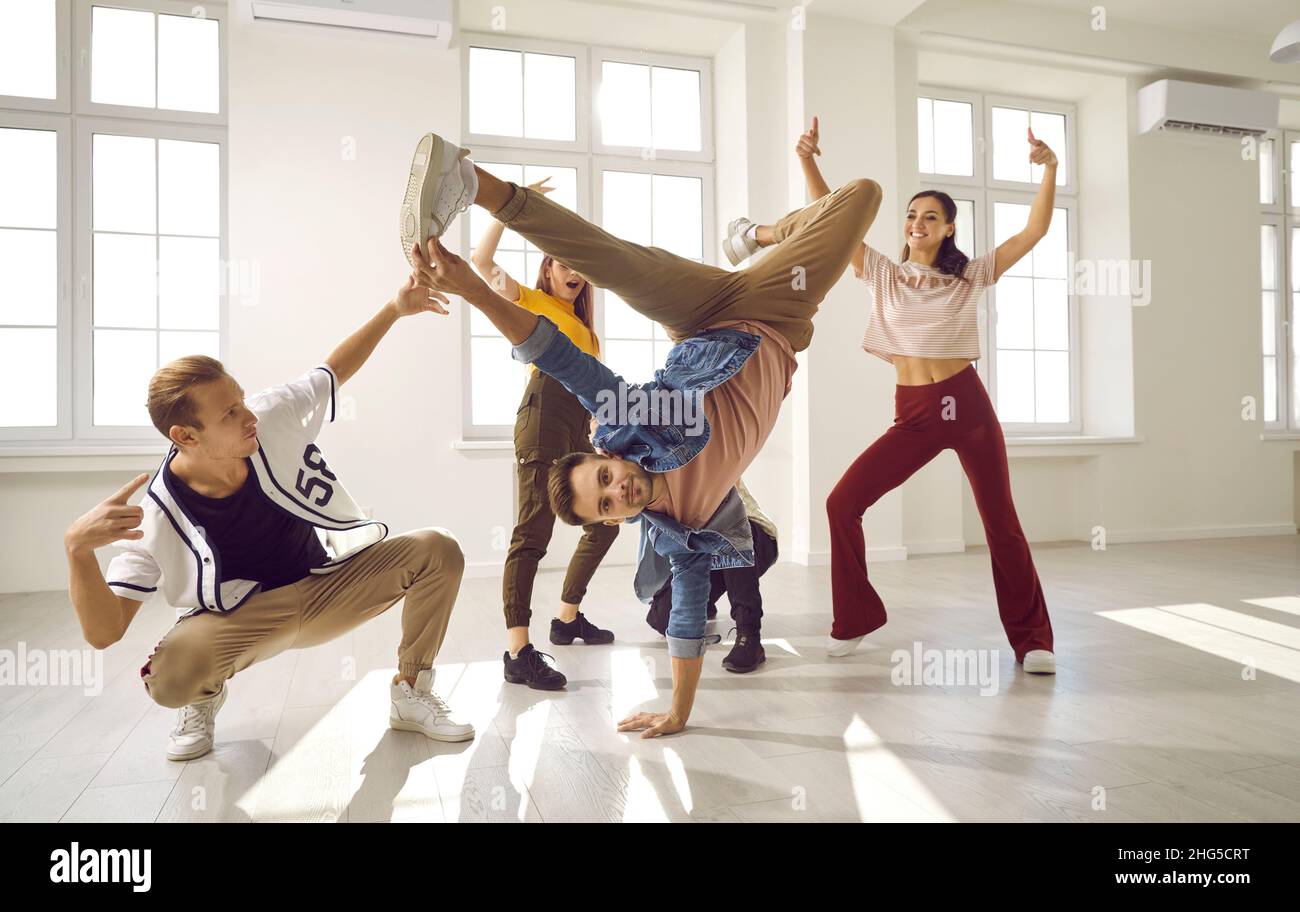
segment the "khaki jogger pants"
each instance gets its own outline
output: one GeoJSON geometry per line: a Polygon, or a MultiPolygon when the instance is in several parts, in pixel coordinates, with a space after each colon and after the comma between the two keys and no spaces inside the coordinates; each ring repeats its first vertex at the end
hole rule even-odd
{"type": "Polygon", "coordinates": [[[807,348],[813,333],[812,319],[822,299],[843,274],[879,209],[882,191],[875,181],[860,178],[849,182],[807,206],[789,213],[772,225],[777,246],[748,267],[734,272],[686,259],[661,248],[647,247],[616,237],[541,194],[515,185],[511,199],[493,216],[595,285],[614,292],[642,315],[663,325],[675,343],[719,321],[747,319],[765,323],[785,335],[796,352],[807,348]]]}
{"type": "Polygon", "coordinates": [[[183,618],[164,636],[140,672],[147,690],[157,704],[175,708],[210,698],[219,693],[225,680],[249,666],[290,649],[312,647],[333,640],[379,614],[404,598],[401,642],[397,651],[399,672],[412,676],[431,666],[442,644],[463,573],[464,557],[457,539],[446,529],[432,528],[390,537],[367,548],[331,573],[310,575],[292,584],[257,594],[235,610],[224,613],[205,611],[183,618]]]}

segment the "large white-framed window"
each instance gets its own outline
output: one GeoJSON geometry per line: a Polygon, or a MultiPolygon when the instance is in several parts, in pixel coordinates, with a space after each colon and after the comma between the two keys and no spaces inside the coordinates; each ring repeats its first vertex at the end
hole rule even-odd
{"type": "Polygon", "coordinates": [[[1005,432],[1012,435],[1082,434],[1080,334],[1078,304],[1070,278],[1071,252],[1078,249],[1075,114],[1073,106],[1034,99],[981,94],[938,87],[921,87],[917,101],[918,137],[918,171],[923,188],[948,192],[958,207],[956,238],[960,249],[970,257],[980,256],[1023,229],[1043,171],[1028,162],[1027,127],[1051,146],[1060,159],[1053,219],[1048,235],[987,292],[978,317],[982,357],[976,366],[991,395],[1005,432]]]}
{"type": "Polygon", "coordinates": [[[1300,341],[1296,323],[1300,320],[1300,178],[1300,131],[1274,130],[1261,138],[1257,147],[1259,167],[1260,241],[1260,312],[1263,400],[1259,411],[1267,431],[1286,432],[1300,430],[1300,341]]]}
{"type": "MultiPolygon", "coordinates": [[[[463,34],[463,141],[481,167],[510,181],[527,184],[549,175],[556,192],[549,197],[622,238],[662,247],[699,262],[712,262],[714,168],[711,109],[712,69],[707,59],[469,33],[463,34]]],[[[475,311],[465,322],[463,432],[466,439],[509,439],[527,369],[510,360],[508,343],[475,311]]],[[[670,345],[664,330],[631,309],[613,293],[595,288],[595,323],[604,362],[632,382],[645,381],[661,363],[670,345]]],[[[522,284],[535,287],[542,253],[507,228],[498,247],[496,262],[522,284]]],[[[463,252],[470,254],[490,222],[489,214],[472,209],[463,252]]]]}
{"type": "MultiPolygon", "coordinates": [[[[0,182],[0,234],[0,383],[25,392],[0,409],[0,440],[8,447],[136,444],[159,439],[143,408],[148,378],[159,365],[184,354],[224,355],[226,234],[225,3],[196,4],[156,0],[6,0],[0,23],[21,26],[25,47],[43,48],[34,63],[43,71],[52,56],[55,76],[30,80],[23,90],[55,97],[13,98],[17,79],[6,80],[7,61],[0,64],[0,182]]],[[[15,43],[6,31],[0,47],[15,43]]]]}

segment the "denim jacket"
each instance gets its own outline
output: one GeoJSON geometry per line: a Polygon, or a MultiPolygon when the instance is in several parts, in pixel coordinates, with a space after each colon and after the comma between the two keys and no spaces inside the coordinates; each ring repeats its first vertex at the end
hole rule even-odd
{"type": "MultiPolygon", "coordinates": [[[[705,646],[706,610],[711,570],[754,565],[752,536],[742,500],[734,487],[701,530],[684,526],[670,516],[647,510],[640,513],[641,537],[635,583],[637,597],[647,603],[672,572],[672,608],[667,633],[670,655],[682,657],[702,656],[705,646]]],[[[752,333],[722,328],[702,332],[675,345],[652,380],[627,389],[678,391],[701,401],[704,394],[734,376],[762,342],[752,333]]],[[[581,351],[543,315],[531,336],[511,351],[516,360],[535,365],[565,386],[595,416],[607,410],[601,396],[616,392],[625,381],[597,359],[581,351]]],[[[711,430],[701,411],[701,429],[687,427],[682,420],[655,423],[601,423],[592,439],[593,446],[637,463],[648,472],[663,473],[682,467],[708,444],[711,430]]]]}

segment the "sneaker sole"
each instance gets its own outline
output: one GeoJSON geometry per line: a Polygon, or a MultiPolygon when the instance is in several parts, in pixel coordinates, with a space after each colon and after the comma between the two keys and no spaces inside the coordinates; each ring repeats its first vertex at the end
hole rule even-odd
{"type": "Polygon", "coordinates": [[[543,685],[532,682],[525,678],[506,674],[504,680],[508,683],[527,686],[531,689],[546,691],[551,691],[564,689],[567,684],[567,679],[561,683],[554,685],[543,685]]]}
{"type": "Polygon", "coordinates": [[[754,253],[746,251],[743,256],[738,254],[734,247],[738,242],[743,250],[747,246],[742,239],[738,239],[736,231],[733,227],[737,221],[733,221],[729,226],[722,246],[724,254],[733,267],[738,267],[754,253]]]}
{"type": "Polygon", "coordinates": [[[471,740],[475,737],[475,732],[472,730],[465,734],[453,735],[445,735],[434,733],[414,723],[390,719],[390,727],[396,730],[420,733],[433,740],[444,742],[459,742],[471,740]]]}
{"type": "Polygon", "coordinates": [[[210,753],[213,749],[213,745],[209,744],[201,749],[197,749],[182,753],[175,753],[168,749],[166,756],[169,761],[182,762],[198,758],[210,753]]]}
{"type": "Polygon", "coordinates": [[[613,636],[607,640],[602,639],[590,640],[576,636],[565,639],[556,638],[554,635],[550,635],[550,642],[554,645],[572,645],[575,640],[581,640],[584,645],[592,646],[593,645],[608,645],[614,642],[613,636]]]}
{"type": "Polygon", "coordinates": [[[446,143],[441,137],[431,133],[421,138],[413,157],[400,217],[400,228],[404,254],[408,263],[414,268],[415,264],[410,252],[415,243],[423,243],[433,235],[431,214],[432,198],[438,187],[429,188],[428,177],[430,170],[441,163],[446,143]]]}

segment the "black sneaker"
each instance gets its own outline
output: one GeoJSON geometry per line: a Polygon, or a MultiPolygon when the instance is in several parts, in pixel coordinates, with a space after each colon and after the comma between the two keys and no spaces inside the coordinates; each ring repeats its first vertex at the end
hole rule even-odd
{"type": "Polygon", "coordinates": [[[564,688],[567,683],[567,678],[544,659],[553,659],[553,657],[537,651],[530,642],[521,650],[517,658],[512,659],[508,650],[503,655],[505,681],[514,684],[527,684],[531,689],[546,690],[556,690],[564,688]]]}
{"type": "Polygon", "coordinates": [[[743,630],[738,630],[736,639],[731,650],[722,662],[723,668],[734,673],[747,673],[753,671],[757,666],[765,661],[765,654],[760,641],[759,630],[747,627],[743,630]]]}
{"type": "Polygon", "coordinates": [[[557,645],[571,645],[575,639],[582,639],[586,645],[602,645],[614,642],[615,637],[612,631],[600,629],[588,621],[580,610],[572,622],[564,622],[557,618],[552,618],[550,630],[550,643],[557,645]]]}

